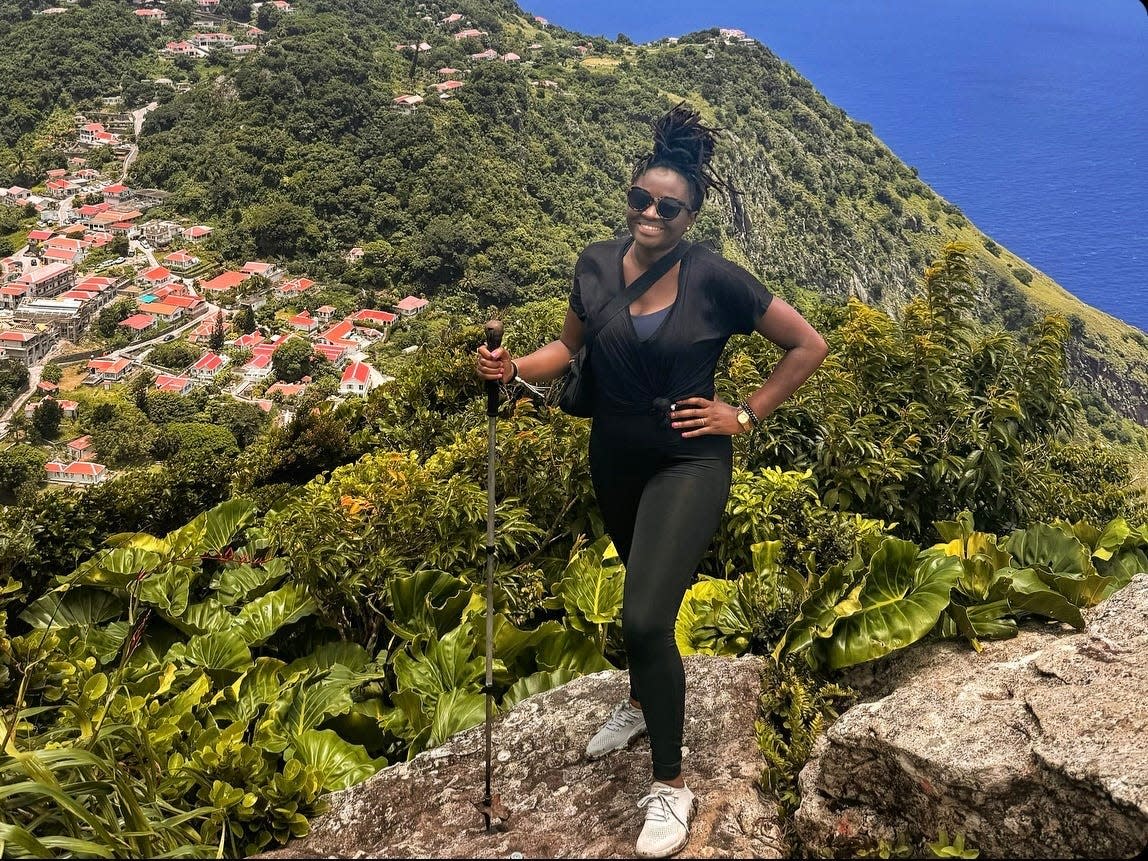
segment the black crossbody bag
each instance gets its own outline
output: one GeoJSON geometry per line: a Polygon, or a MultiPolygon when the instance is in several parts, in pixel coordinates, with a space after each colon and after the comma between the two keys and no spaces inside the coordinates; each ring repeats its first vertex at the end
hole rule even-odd
{"type": "Polygon", "coordinates": [[[571,361],[569,369],[562,381],[558,402],[558,407],[568,414],[579,417],[592,417],[594,405],[590,359],[593,340],[606,324],[622,310],[638,298],[688,253],[691,243],[682,240],[621,292],[610,299],[597,313],[587,316],[588,324],[585,331],[583,345],[571,361]]]}

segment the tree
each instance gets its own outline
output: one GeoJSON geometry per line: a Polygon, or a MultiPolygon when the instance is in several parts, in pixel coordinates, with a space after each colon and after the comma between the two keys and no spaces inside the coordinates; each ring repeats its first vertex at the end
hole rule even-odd
{"type": "Polygon", "coordinates": [[[307,342],[299,338],[292,338],[272,354],[272,363],[274,374],[277,380],[288,382],[297,382],[305,376],[310,376],[313,367],[314,353],[312,346],[307,342]]]}
{"type": "Polygon", "coordinates": [[[48,440],[53,439],[57,436],[63,416],[63,411],[58,402],[52,398],[45,398],[34,410],[32,416],[32,428],[41,439],[48,440]]]}
{"type": "Polygon", "coordinates": [[[25,485],[32,482],[38,482],[43,477],[44,465],[47,459],[40,449],[30,445],[18,444],[0,452],[0,490],[15,494],[25,485]]]}
{"type": "Polygon", "coordinates": [[[204,410],[204,417],[212,423],[229,429],[241,449],[247,448],[258,436],[267,422],[268,415],[256,405],[238,400],[229,396],[215,398],[207,403],[204,410]]]}
{"type": "Polygon", "coordinates": [[[233,325],[235,329],[244,334],[250,334],[256,330],[256,323],[254,311],[250,306],[244,305],[238,311],[233,321],[233,325]]]}
{"type": "Polygon", "coordinates": [[[130,243],[126,234],[118,234],[109,244],[109,249],[115,257],[126,257],[130,252],[130,243]]]}
{"type": "Polygon", "coordinates": [[[135,312],[136,302],[128,297],[117,301],[101,310],[97,319],[96,328],[101,337],[108,339],[113,338],[118,332],[117,325],[135,312]]]}
{"type": "Polygon", "coordinates": [[[181,370],[187,367],[197,360],[202,354],[202,349],[186,341],[177,340],[157,345],[148,352],[148,360],[152,363],[171,370],[181,370]]]}
{"type": "Polygon", "coordinates": [[[43,368],[41,374],[41,380],[57,384],[63,379],[63,370],[61,366],[53,362],[49,362],[43,368]]]}
{"type": "Polygon", "coordinates": [[[216,315],[213,327],[209,337],[208,345],[211,350],[217,352],[223,347],[225,340],[225,334],[222,310],[216,315]]]}

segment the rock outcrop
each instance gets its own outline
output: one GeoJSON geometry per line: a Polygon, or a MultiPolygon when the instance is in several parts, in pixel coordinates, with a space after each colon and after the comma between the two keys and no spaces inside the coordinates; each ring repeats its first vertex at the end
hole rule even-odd
{"type": "Polygon", "coordinates": [[[1072,634],[1060,625],[1043,631],[1025,630],[1015,640],[987,643],[980,654],[957,642],[911,649],[894,659],[854,673],[850,681],[870,698],[843,714],[822,739],[800,778],[802,800],[795,827],[809,850],[848,856],[882,841],[917,843],[935,839],[940,829],[965,835],[966,844],[993,858],[1133,857],[1148,847],[1148,575],[1142,573],[1125,588],[1086,614],[1086,629],[1072,634]]]}
{"type": "MultiPolygon", "coordinates": [[[[492,857],[632,857],[644,815],[635,805],[650,784],[649,744],[646,739],[594,763],[584,760],[585,744],[628,690],[626,673],[606,672],[580,678],[560,688],[534,696],[496,719],[493,730],[494,790],[511,814],[505,830],[487,834],[475,802],[482,802],[485,776],[485,733],[482,725],[454,736],[442,746],[385,769],[364,783],[333,795],[329,812],[313,821],[311,834],[263,857],[285,858],[492,857]]],[[[755,735],[762,663],[760,658],[729,659],[693,656],[686,659],[687,703],[684,771],[701,804],[684,857],[784,857],[786,851],[773,806],[755,788],[763,766],[755,735]]]]}

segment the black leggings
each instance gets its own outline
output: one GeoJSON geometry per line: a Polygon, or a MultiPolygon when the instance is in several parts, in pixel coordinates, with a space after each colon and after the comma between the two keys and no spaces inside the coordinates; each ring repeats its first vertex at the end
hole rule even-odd
{"type": "Polygon", "coordinates": [[[721,520],[729,493],[732,463],[732,445],[729,436],[705,436],[687,440],[652,416],[605,416],[594,419],[590,444],[591,475],[604,524],[626,568],[622,616],[623,636],[629,666],[631,695],[642,707],[649,732],[655,780],[670,780],[680,775],[685,696],[684,670],[674,635],[675,621],[682,600],[721,520]]]}

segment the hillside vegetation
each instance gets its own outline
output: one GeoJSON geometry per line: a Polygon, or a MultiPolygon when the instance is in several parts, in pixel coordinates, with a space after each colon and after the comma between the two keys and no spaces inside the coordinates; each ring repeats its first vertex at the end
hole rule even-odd
{"type": "MultiPolygon", "coordinates": [[[[759,722],[763,789],[787,812],[797,802],[796,775],[817,736],[849,698],[836,673],[929,638],[951,638],[975,648],[1032,624],[1084,625],[1081,614],[1148,568],[1148,501],[1134,474],[1141,452],[1113,444],[1104,433],[1128,432],[1073,393],[1068,374],[1072,339],[1108,337],[1069,317],[1040,314],[1000,250],[761,46],[715,44],[708,32],[653,49],[605,42],[539,26],[511,4],[318,1],[277,20],[261,53],[213,72],[150,115],[134,182],[172,189],[171,208],[217,225],[217,251],[228,258],[277,257],[360,302],[413,288],[434,298],[434,310],[396,324],[380,350],[379,367],[395,378],[362,400],[308,400],[283,428],[205,396],[194,402],[158,397],[148,383],[91,396],[79,407],[78,431],[100,416],[126,468],[110,481],[74,494],[23,480],[42,465],[11,456],[0,483],[17,501],[0,512],[0,854],[27,857],[241,857],[305,834],[325,792],[345,787],[483,720],[487,418],[472,363],[487,305],[502,306],[508,347],[518,356],[552,339],[566,310],[565,289],[577,247],[620,228],[620,195],[647,134],[645,121],[678,98],[688,98],[736,135],[724,164],[747,189],[756,229],[748,240],[729,234],[715,206],[697,230],[802,306],[830,346],[830,359],[754,434],[735,438],[735,473],[727,513],[677,619],[676,638],[683,653],[773,655],[759,722]],[[474,67],[455,97],[400,111],[391,105],[488,43],[536,60],[530,68],[496,62],[474,67]],[[488,37],[462,47],[433,24],[456,10],[488,37]],[[132,465],[140,439],[166,452],[163,462],[132,465]],[[426,40],[433,48],[416,56],[393,46],[426,40]],[[361,265],[344,262],[350,244],[366,249],[361,265]]],[[[626,665],[619,623],[623,572],[596,511],[586,456],[590,426],[511,389],[498,421],[494,698],[499,711],[583,673],[626,665]]],[[[735,336],[718,366],[718,394],[729,400],[759,384],[780,356],[764,338],[735,336]]]]}

